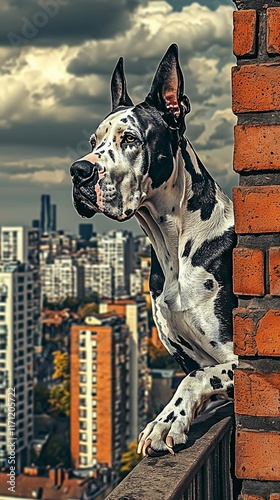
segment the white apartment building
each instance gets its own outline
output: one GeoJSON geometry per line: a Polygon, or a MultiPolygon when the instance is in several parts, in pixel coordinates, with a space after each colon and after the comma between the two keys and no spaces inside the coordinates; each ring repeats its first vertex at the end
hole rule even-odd
{"type": "MultiPolygon", "coordinates": [[[[97,235],[98,255],[98,260],[100,264],[111,267],[112,271],[112,291],[109,297],[112,298],[116,297],[119,298],[129,296],[129,282],[130,274],[134,269],[134,245],[132,233],[125,231],[114,231],[114,230],[102,235],[97,235]]],[[[105,294],[101,294],[101,296],[106,296],[105,294]]]]}
{"type": "Polygon", "coordinates": [[[0,261],[5,262],[18,261],[22,263],[28,263],[32,265],[38,266],[39,262],[39,229],[25,226],[2,226],[0,229],[0,261]]]}
{"type": "Polygon", "coordinates": [[[67,297],[75,297],[84,298],[84,270],[83,266],[79,266],[75,259],[70,255],[62,256],[64,255],[55,257],[52,263],[45,263],[40,266],[40,275],[42,290],[42,296],[47,298],[51,302],[55,302],[63,300],[67,297]]]}
{"type": "Polygon", "coordinates": [[[104,264],[92,264],[89,262],[83,264],[84,270],[85,295],[89,295],[93,292],[98,293],[99,297],[111,298],[112,294],[112,285],[113,271],[112,266],[104,264]]]}
{"type": "Polygon", "coordinates": [[[17,471],[21,471],[23,466],[28,463],[30,446],[33,438],[33,358],[34,346],[40,337],[39,323],[40,311],[40,294],[37,271],[24,263],[12,262],[0,263],[0,467],[5,466],[10,452],[9,445],[10,431],[14,427],[7,421],[12,422],[11,415],[7,413],[8,396],[15,395],[15,405],[16,425],[15,434],[17,438],[16,445],[16,465],[17,471]],[[8,388],[14,388],[14,392],[8,392],[8,388]]]}

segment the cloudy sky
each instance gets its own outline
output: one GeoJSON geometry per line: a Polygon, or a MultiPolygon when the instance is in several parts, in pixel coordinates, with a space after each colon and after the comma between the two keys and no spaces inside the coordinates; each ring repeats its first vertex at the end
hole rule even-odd
{"type": "MultiPolygon", "coordinates": [[[[129,92],[135,102],[143,100],[148,91],[156,66],[169,45],[175,41],[179,46],[181,63],[185,77],[185,90],[191,101],[192,111],[187,120],[188,135],[206,166],[229,195],[237,180],[232,168],[233,126],[235,122],[231,109],[230,69],[234,62],[232,51],[232,19],[233,3],[229,0],[202,0],[194,3],[188,0],[48,0],[0,0],[0,106],[1,198],[0,225],[29,224],[32,219],[39,217],[40,194],[49,193],[58,207],[58,227],[76,233],[78,224],[83,221],[72,208],[69,164],[89,150],[88,138],[110,108],[109,82],[112,71],[119,56],[124,56],[129,92]]],[[[102,232],[115,227],[132,229],[139,233],[136,221],[123,224],[111,221],[98,214],[92,220],[96,230],[102,232]]]]}

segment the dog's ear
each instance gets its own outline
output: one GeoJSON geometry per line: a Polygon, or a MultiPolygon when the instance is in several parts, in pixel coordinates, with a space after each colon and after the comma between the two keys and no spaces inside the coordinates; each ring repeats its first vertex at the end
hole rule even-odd
{"type": "Polygon", "coordinates": [[[119,106],[133,106],[133,103],[127,92],[126,85],[126,81],[124,73],[123,63],[123,59],[124,58],[120,57],[112,75],[111,84],[112,108],[112,110],[119,106]]]}
{"type": "Polygon", "coordinates": [[[170,124],[178,123],[190,110],[190,106],[189,99],[183,94],[184,90],[184,81],[178,58],[178,47],[176,44],[172,44],[162,59],[157,70],[149,93],[146,98],[146,102],[155,107],[163,114],[165,120],[170,124]]]}

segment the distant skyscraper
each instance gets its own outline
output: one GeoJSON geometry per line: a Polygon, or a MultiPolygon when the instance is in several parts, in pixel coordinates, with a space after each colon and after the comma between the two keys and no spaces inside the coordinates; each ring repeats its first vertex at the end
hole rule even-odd
{"type": "Polygon", "coordinates": [[[2,226],[0,229],[0,260],[5,262],[16,261],[30,264],[37,267],[39,263],[39,236],[38,229],[22,226],[10,227],[2,226]]]}
{"type": "Polygon", "coordinates": [[[57,227],[57,219],[56,221],[57,213],[57,208],[55,204],[51,204],[50,209],[51,218],[50,223],[50,230],[54,232],[56,231],[57,227]]]}
{"type": "Polygon", "coordinates": [[[33,219],[32,222],[32,227],[35,228],[40,229],[40,220],[38,219],[33,219]]]}
{"type": "Polygon", "coordinates": [[[83,241],[84,240],[89,241],[90,239],[93,235],[93,226],[92,224],[84,223],[83,224],[79,224],[79,235],[83,241]]]}
{"type": "Polygon", "coordinates": [[[51,212],[50,195],[43,194],[42,196],[41,194],[41,204],[40,225],[40,233],[42,234],[49,233],[51,229],[51,212]]]}

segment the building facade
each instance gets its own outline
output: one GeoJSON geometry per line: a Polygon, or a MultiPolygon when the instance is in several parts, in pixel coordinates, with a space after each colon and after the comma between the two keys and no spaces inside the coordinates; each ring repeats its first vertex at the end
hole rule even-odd
{"type": "Polygon", "coordinates": [[[147,358],[148,330],[148,321],[146,303],[142,297],[138,297],[133,300],[125,300],[105,301],[99,304],[99,308],[100,312],[116,311],[118,315],[123,316],[129,329],[129,347],[130,351],[129,364],[130,390],[129,396],[130,402],[129,429],[130,441],[136,441],[139,433],[146,425],[148,406],[148,381],[147,358]]]}
{"type": "Polygon", "coordinates": [[[70,362],[71,378],[70,435],[71,457],[75,468],[90,468],[98,463],[103,462],[117,472],[120,465],[121,455],[127,445],[129,437],[129,333],[123,319],[113,312],[89,317],[84,325],[72,325],[71,330],[70,362]]]}

